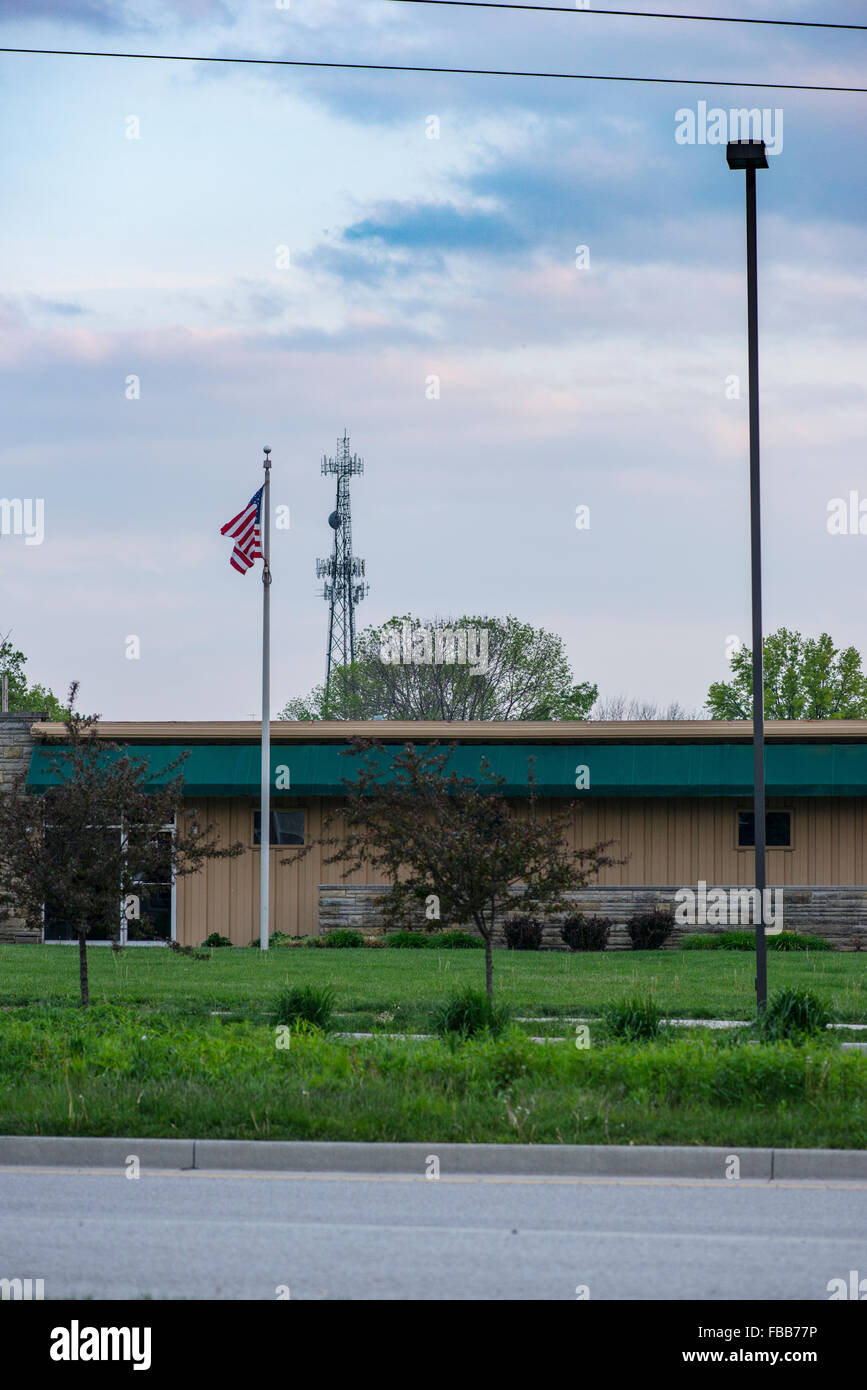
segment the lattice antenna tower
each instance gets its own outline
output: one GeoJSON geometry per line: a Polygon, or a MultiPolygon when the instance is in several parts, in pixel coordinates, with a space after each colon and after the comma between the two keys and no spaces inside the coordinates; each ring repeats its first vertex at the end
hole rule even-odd
{"type": "Polygon", "coordinates": [[[364,581],[365,561],[353,555],[350,488],[350,477],[364,472],[363,459],[350,453],[349,438],[346,430],[342,439],[337,440],[336,457],[323,456],[321,467],[322,475],[336,475],[336,505],[327,522],[334,532],[333,553],[328,559],[316,559],[316,576],[325,580],[322,595],[329,604],[329,618],[326,669],[326,691],[334,668],[353,663],[355,639],[355,607],[369,593],[369,585],[364,581]]]}

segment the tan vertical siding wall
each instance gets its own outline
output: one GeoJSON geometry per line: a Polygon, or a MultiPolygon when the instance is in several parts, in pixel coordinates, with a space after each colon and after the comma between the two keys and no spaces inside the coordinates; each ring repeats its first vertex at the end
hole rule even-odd
{"type": "MultiPolygon", "coordinates": [[[[695,885],[700,878],[712,885],[749,885],[753,880],[753,853],[736,849],[736,811],[751,808],[749,799],[717,798],[588,799],[576,814],[572,842],[576,848],[611,839],[618,841],[610,852],[627,861],[602,872],[596,882],[603,887],[695,885]]],[[[811,798],[793,802],[771,797],[767,809],[792,809],[793,850],[768,849],[768,883],[772,885],[867,885],[867,822],[862,798],[811,798]]],[[[243,946],[258,938],[259,884],[259,848],[249,848],[239,859],[209,862],[199,875],[179,880],[177,892],[177,938],[183,944],[198,944],[214,930],[243,946]]],[[[298,936],[318,932],[318,885],[380,882],[368,868],[343,880],[340,865],[323,865],[326,851],[316,847],[303,857],[287,847],[271,849],[272,929],[298,936]]],[[[238,841],[251,847],[254,801],[240,798],[214,798],[193,802],[202,820],[216,824],[224,846],[238,841]]],[[[305,831],[308,841],[321,836],[324,810],[336,802],[311,798],[286,804],[305,809],[305,831]]],[[[540,803],[557,810],[557,801],[540,803]]]]}

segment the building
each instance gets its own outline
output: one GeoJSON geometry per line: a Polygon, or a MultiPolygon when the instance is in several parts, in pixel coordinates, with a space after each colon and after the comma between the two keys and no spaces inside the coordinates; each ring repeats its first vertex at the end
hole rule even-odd
{"type": "MultiPolygon", "coordinates": [[[[572,826],[575,846],[611,840],[623,863],[605,870],[593,886],[575,895],[578,906],[623,922],[632,911],[652,906],[673,906],[679,889],[705,884],[721,888],[747,887],[753,882],[751,725],[739,722],[695,721],[624,723],[277,723],[272,724],[271,929],[306,936],[337,926],[373,926],[381,885],[366,872],[342,880],[338,866],[325,866],[320,846],[301,857],[292,850],[319,838],[327,810],[338,805],[354,761],[345,755],[350,737],[365,736],[400,745],[406,742],[456,742],[452,765],[464,775],[476,775],[482,755],[506,780],[505,793],[525,799],[531,758],[541,806],[569,798],[579,803],[572,826]]],[[[867,721],[768,722],[766,764],[768,807],[768,884],[784,887],[785,926],[824,934],[846,950],[867,947],[867,721]]],[[[155,771],[188,750],[184,771],[187,801],[205,822],[215,823],[225,844],[241,841],[248,851],[238,859],[211,862],[195,877],[143,886],[142,911],[157,939],[197,945],[212,931],[244,946],[258,939],[260,831],[258,808],[260,753],[257,723],[102,723],[101,734],[148,758],[155,771]]],[[[49,784],[50,744],[64,735],[64,727],[8,714],[0,734],[22,765],[29,746],[28,786],[37,791],[49,784]]],[[[69,929],[50,913],[43,930],[45,940],[62,939],[69,929]]],[[[144,935],[134,920],[125,927],[130,942],[144,935]]]]}

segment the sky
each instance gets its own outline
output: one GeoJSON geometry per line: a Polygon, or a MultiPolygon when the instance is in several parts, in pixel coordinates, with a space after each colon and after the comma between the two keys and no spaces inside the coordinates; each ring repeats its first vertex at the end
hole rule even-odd
{"type": "MultiPolygon", "coordinates": [[[[733,639],[750,643],[749,505],[744,176],[727,170],[724,145],[699,141],[713,110],[766,109],[770,169],[757,175],[765,632],[784,625],[866,651],[865,586],[867,534],[867,233],[864,228],[867,95],[724,86],[723,81],[867,86],[867,34],[572,13],[540,14],[373,0],[140,0],[0,0],[0,47],[182,55],[177,61],[0,53],[0,244],[0,501],[21,499],[28,529],[0,505],[0,630],[28,655],[27,675],[62,694],[78,678],[80,709],[111,719],[254,719],[260,714],[260,569],[239,577],[220,529],[260,486],[263,445],[272,448],[272,499],[292,524],[272,533],[272,709],[323,681],[328,614],[314,562],[330,553],[334,482],[319,471],[345,428],[366,469],[352,484],[354,552],[365,559],[370,591],[357,613],[360,628],[393,616],[511,615],[562,635],[576,682],[699,711],[711,681],[725,679],[733,639]],[[196,62],[207,56],[673,78],[658,84],[196,62]],[[828,526],[838,498],[856,527],[828,526]]],[[[858,0],[666,0],[665,11],[865,23],[858,0]]]]}

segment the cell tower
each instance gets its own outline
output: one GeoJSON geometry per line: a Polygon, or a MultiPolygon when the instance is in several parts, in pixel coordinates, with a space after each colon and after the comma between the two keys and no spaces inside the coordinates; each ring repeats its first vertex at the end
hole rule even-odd
{"type": "Polygon", "coordinates": [[[323,596],[330,604],[326,672],[326,690],[334,668],[351,663],[354,659],[355,627],[355,606],[369,593],[369,585],[364,582],[365,560],[353,556],[350,490],[350,479],[353,474],[363,474],[364,468],[363,459],[350,453],[348,434],[345,430],[343,438],[337,441],[336,458],[322,457],[321,471],[323,475],[334,474],[337,478],[336,507],[327,520],[334,533],[333,554],[327,559],[316,559],[316,577],[324,579],[323,596]]]}

